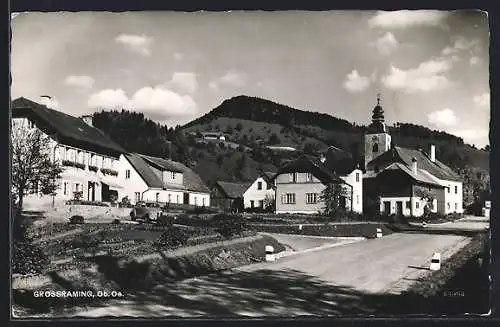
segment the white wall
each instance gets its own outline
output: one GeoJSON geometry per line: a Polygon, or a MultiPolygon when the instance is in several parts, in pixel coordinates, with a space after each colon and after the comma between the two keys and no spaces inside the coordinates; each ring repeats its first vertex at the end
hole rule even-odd
{"type": "MultiPolygon", "coordinates": [[[[380,197],[380,212],[383,213],[385,212],[385,202],[390,202],[390,214],[397,214],[397,204],[395,203],[402,201],[403,207],[402,206],[403,211],[403,215],[408,217],[412,215],[415,217],[421,217],[424,213],[424,208],[427,202],[419,197],[412,197],[410,202],[410,197],[380,197]],[[411,208],[407,207],[408,202],[412,203],[410,205],[413,209],[413,213],[411,208]]],[[[432,212],[438,212],[438,200],[434,199],[433,203],[432,212]]]]}
{"type": "Polygon", "coordinates": [[[276,213],[301,213],[316,214],[324,209],[324,203],[320,199],[320,195],[326,186],[318,181],[317,182],[307,183],[277,183],[276,190],[276,213]],[[282,203],[282,197],[286,197],[287,193],[295,194],[295,204],[290,204],[282,203]],[[310,204],[306,203],[306,193],[317,193],[317,203],[312,203],[310,204]]]}
{"type": "MultiPolygon", "coordinates": [[[[363,174],[360,169],[356,169],[346,176],[340,176],[344,181],[352,186],[352,210],[357,213],[363,213],[363,174]]],[[[347,187],[346,191],[351,193],[351,188],[347,187]]],[[[349,201],[347,204],[349,211],[351,205],[349,201]]]]}
{"type": "Polygon", "coordinates": [[[446,214],[453,213],[464,213],[463,204],[463,186],[462,182],[451,181],[443,180],[439,180],[441,184],[447,187],[444,191],[444,206],[446,214]],[[457,191],[455,193],[455,186],[457,191]]]}
{"type": "Polygon", "coordinates": [[[243,196],[244,202],[244,208],[251,208],[251,201],[254,201],[254,207],[259,207],[259,201],[263,201],[263,206],[265,206],[265,201],[266,196],[270,197],[274,199],[275,197],[275,191],[273,188],[267,189],[267,183],[264,178],[258,177],[252,184],[245,192],[243,196]],[[261,190],[258,189],[258,185],[260,182],[262,186],[261,190]]]}
{"type": "Polygon", "coordinates": [[[206,193],[190,192],[189,195],[189,204],[197,206],[210,206],[210,194],[206,193]]]}

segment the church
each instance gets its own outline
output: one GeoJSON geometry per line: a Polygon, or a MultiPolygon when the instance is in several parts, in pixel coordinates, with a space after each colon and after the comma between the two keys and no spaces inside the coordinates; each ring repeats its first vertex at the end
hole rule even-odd
{"type": "Polygon", "coordinates": [[[372,210],[387,215],[398,215],[414,217],[419,217],[423,215],[426,204],[431,211],[440,214],[463,213],[463,181],[457,173],[436,158],[435,146],[431,144],[427,152],[420,149],[411,149],[397,146],[392,142],[391,137],[385,123],[384,111],[378,97],[377,104],[373,110],[372,121],[367,130],[364,137],[364,169],[363,184],[365,209],[371,205],[372,210]]]}

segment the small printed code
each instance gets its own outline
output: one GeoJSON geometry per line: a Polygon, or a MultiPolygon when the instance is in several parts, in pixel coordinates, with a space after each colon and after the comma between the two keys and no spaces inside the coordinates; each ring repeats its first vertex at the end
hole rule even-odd
{"type": "Polygon", "coordinates": [[[465,297],[465,292],[463,291],[444,291],[443,294],[446,297],[465,297]]]}
{"type": "Polygon", "coordinates": [[[37,298],[120,298],[125,295],[120,291],[104,291],[82,290],[76,291],[34,291],[33,296],[37,298]]]}

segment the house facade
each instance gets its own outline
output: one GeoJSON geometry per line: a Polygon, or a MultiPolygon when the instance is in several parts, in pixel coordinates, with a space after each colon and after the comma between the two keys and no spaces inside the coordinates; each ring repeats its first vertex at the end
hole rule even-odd
{"type": "Polygon", "coordinates": [[[276,188],[276,213],[288,213],[317,214],[325,209],[325,204],[322,198],[322,194],[326,187],[331,184],[336,184],[340,185],[343,191],[343,195],[340,200],[340,205],[349,211],[362,212],[362,172],[358,169],[354,169],[350,172],[342,176],[337,175],[334,171],[327,166],[325,161],[306,156],[303,156],[284,165],[278,172],[275,178],[276,188]]]}
{"type": "Polygon", "coordinates": [[[25,98],[17,98],[12,103],[12,129],[38,130],[49,139],[51,160],[61,163],[63,170],[61,177],[57,182],[57,189],[55,195],[42,195],[38,190],[38,183],[33,180],[29,194],[24,199],[25,208],[39,208],[49,205],[56,205],[77,197],[83,200],[92,201],[109,201],[117,196],[121,187],[118,181],[119,160],[120,155],[126,151],[111,140],[100,130],[92,126],[92,119],[88,116],[80,118],[74,117],[52,109],[25,98]]]}
{"type": "Polygon", "coordinates": [[[120,156],[119,169],[119,182],[122,187],[120,194],[120,198],[127,197],[132,204],[142,201],[163,204],[183,204],[206,207],[210,205],[210,190],[193,170],[181,163],[166,159],[135,153],[127,153],[120,156]]]}
{"type": "Polygon", "coordinates": [[[424,208],[428,204],[431,211],[442,214],[463,213],[463,182],[458,174],[436,158],[435,146],[431,145],[428,154],[422,150],[412,149],[395,146],[391,141],[391,137],[386,129],[383,110],[378,100],[373,112],[372,121],[365,136],[365,174],[364,178],[365,190],[365,202],[374,203],[380,213],[419,217],[424,214],[424,208]]]}
{"type": "Polygon", "coordinates": [[[238,183],[221,181],[217,181],[211,188],[211,197],[212,205],[226,212],[241,212],[245,209],[244,200],[244,193],[248,190],[252,183],[238,183]]]}
{"type": "Polygon", "coordinates": [[[262,172],[256,179],[245,191],[243,194],[244,206],[245,209],[251,209],[255,208],[266,209],[266,207],[270,205],[274,205],[275,199],[275,188],[274,173],[270,172],[262,172]]]}

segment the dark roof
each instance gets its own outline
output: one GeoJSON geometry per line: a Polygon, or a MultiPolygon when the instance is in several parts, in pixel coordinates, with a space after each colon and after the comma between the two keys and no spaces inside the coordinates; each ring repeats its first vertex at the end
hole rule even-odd
{"type": "Polygon", "coordinates": [[[125,156],[150,188],[166,188],[186,190],[190,191],[208,193],[210,192],[208,188],[201,179],[193,170],[181,163],[170,160],[133,153],[127,153],[125,156]],[[171,171],[181,173],[183,174],[183,185],[168,184],[164,184],[160,177],[154,173],[151,168],[152,166],[158,169],[171,171]]]}
{"type": "Polygon", "coordinates": [[[303,155],[297,159],[288,162],[278,170],[278,174],[290,173],[297,172],[307,173],[311,173],[323,183],[326,184],[334,182],[344,183],[345,182],[341,179],[333,172],[329,169],[319,160],[313,157],[305,155],[303,155]]]}
{"type": "Polygon", "coordinates": [[[442,185],[438,181],[425,171],[417,168],[417,175],[407,166],[401,163],[393,163],[384,169],[378,176],[382,176],[385,171],[399,170],[405,173],[409,176],[415,181],[422,184],[431,185],[435,187],[445,187],[442,185]]]}
{"type": "Polygon", "coordinates": [[[326,153],[326,160],[324,164],[327,168],[331,170],[337,174],[343,176],[347,175],[353,171],[356,167],[356,165],[351,154],[351,153],[336,147],[331,146],[326,153]]]}
{"type": "Polygon", "coordinates": [[[263,172],[259,175],[268,183],[272,183],[276,175],[276,173],[274,172],[263,172]]]}
{"type": "Polygon", "coordinates": [[[241,198],[245,192],[251,185],[251,183],[238,183],[230,182],[218,181],[214,184],[229,198],[241,198]]]}
{"type": "Polygon", "coordinates": [[[127,152],[123,148],[108,137],[99,129],[89,125],[79,118],[48,108],[44,105],[35,102],[22,97],[12,101],[12,118],[25,117],[33,120],[40,129],[61,143],[93,151],[103,151],[106,153],[110,152],[116,155],[127,152]]]}
{"type": "Polygon", "coordinates": [[[397,147],[394,148],[381,155],[368,163],[368,166],[372,167],[389,162],[400,162],[411,168],[413,158],[417,159],[417,167],[426,171],[436,177],[443,180],[461,181],[460,176],[454,171],[443,163],[436,159],[434,163],[427,154],[420,150],[397,147]]]}

